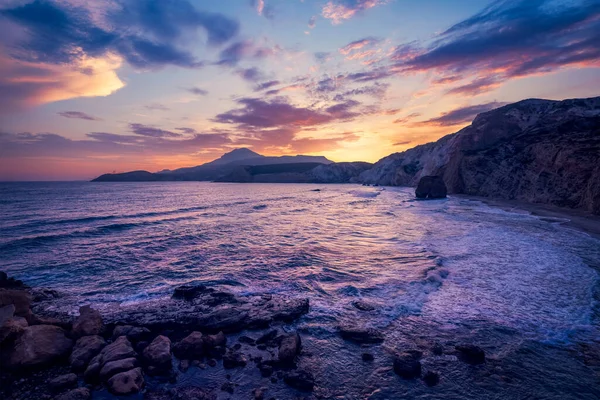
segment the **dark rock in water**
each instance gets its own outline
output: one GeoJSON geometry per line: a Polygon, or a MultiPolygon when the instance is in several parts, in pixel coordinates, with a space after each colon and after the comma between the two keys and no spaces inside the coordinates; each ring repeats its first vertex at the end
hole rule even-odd
{"type": "Polygon", "coordinates": [[[208,365],[212,367],[215,367],[217,365],[217,361],[214,359],[209,359],[207,362],[208,365]]]}
{"type": "Polygon", "coordinates": [[[424,376],[423,379],[427,386],[434,386],[438,384],[440,379],[438,373],[433,371],[427,371],[424,376]]]}
{"type": "Polygon", "coordinates": [[[359,300],[352,303],[353,306],[361,311],[371,311],[375,310],[375,307],[372,305],[364,301],[360,300],[359,300]]]}
{"type": "Polygon", "coordinates": [[[137,367],[138,363],[136,358],[132,357],[124,359],[112,361],[105,364],[101,369],[99,373],[99,376],[102,381],[106,381],[116,374],[129,371],[137,367]]]}
{"type": "Polygon", "coordinates": [[[276,330],[272,330],[268,332],[259,337],[256,341],[256,344],[266,344],[274,340],[278,335],[278,331],[276,330]]]}
{"type": "Polygon", "coordinates": [[[447,195],[447,189],[443,179],[441,176],[425,176],[420,179],[419,183],[415,192],[416,197],[422,199],[434,199],[445,198],[447,195]]]}
{"type": "Polygon", "coordinates": [[[418,353],[410,352],[406,352],[398,355],[394,358],[393,368],[395,373],[405,379],[411,379],[419,377],[421,374],[421,365],[418,353]]]}
{"type": "Polygon", "coordinates": [[[92,307],[88,305],[79,308],[80,316],[76,320],[73,325],[72,333],[76,337],[88,336],[93,335],[101,335],[104,330],[104,325],[102,317],[98,311],[91,308],[92,307]]]}
{"type": "Polygon", "coordinates": [[[84,370],[93,357],[94,357],[106,346],[106,342],[102,337],[96,335],[92,336],[85,336],[77,340],[74,347],[69,360],[71,367],[74,371],[79,371],[84,370]]]}
{"type": "Polygon", "coordinates": [[[235,389],[235,385],[231,382],[224,382],[221,387],[221,390],[228,393],[233,394],[235,389]]]}
{"type": "Polygon", "coordinates": [[[247,365],[247,359],[240,352],[236,351],[229,350],[223,357],[223,365],[225,369],[230,369],[238,367],[243,367],[247,365]]]}
{"type": "Polygon", "coordinates": [[[2,307],[13,304],[15,308],[14,315],[23,317],[27,317],[30,313],[31,297],[26,291],[20,290],[0,289],[0,307],[2,307]]]}
{"type": "Polygon", "coordinates": [[[300,352],[301,342],[300,336],[297,332],[293,332],[288,334],[283,337],[279,346],[278,353],[278,358],[281,363],[286,364],[291,364],[294,362],[296,355],[300,352]]]}
{"type": "Polygon", "coordinates": [[[171,348],[171,341],[166,336],[158,335],[144,350],[143,355],[150,368],[148,370],[156,374],[162,373],[170,371],[172,367],[171,348]]]}
{"type": "Polygon", "coordinates": [[[240,336],[238,340],[240,343],[244,343],[249,345],[252,346],[256,345],[256,340],[253,339],[247,336],[243,335],[244,336],[240,336]]]}
{"type": "Polygon", "coordinates": [[[191,300],[195,297],[202,293],[204,293],[208,291],[212,291],[212,289],[208,289],[205,285],[185,285],[174,288],[173,298],[178,299],[191,300]]]}
{"type": "Polygon", "coordinates": [[[305,370],[295,370],[286,372],[283,377],[285,384],[298,390],[305,391],[313,391],[315,383],[313,375],[309,372],[305,370]]]}
{"type": "Polygon", "coordinates": [[[129,325],[121,325],[114,328],[112,336],[113,340],[117,339],[120,336],[125,336],[132,342],[137,342],[148,339],[151,333],[149,329],[142,327],[137,327],[129,325]]]}
{"type": "Polygon", "coordinates": [[[373,328],[359,327],[357,326],[343,325],[339,327],[339,331],[342,337],[342,338],[360,343],[380,343],[384,341],[384,336],[382,332],[377,330],[373,328]]]}
{"type": "Polygon", "coordinates": [[[110,392],[116,395],[128,395],[138,393],[143,387],[144,381],[141,368],[138,367],[129,371],[117,374],[110,378],[107,385],[110,392]]]}
{"type": "Polygon", "coordinates": [[[205,352],[204,347],[203,336],[201,332],[195,331],[173,346],[173,351],[176,357],[183,359],[198,359],[203,357],[205,352]]]}
{"type": "Polygon", "coordinates": [[[433,354],[439,356],[443,354],[443,346],[439,343],[434,344],[434,345],[432,350],[433,354]]]}
{"type": "Polygon", "coordinates": [[[465,345],[460,345],[454,346],[459,353],[459,358],[463,361],[469,364],[474,364],[472,365],[480,364],[485,362],[485,354],[483,350],[479,347],[474,345],[467,344],[465,345]]]}
{"type": "Polygon", "coordinates": [[[374,360],[374,356],[370,353],[363,353],[362,356],[362,360],[367,362],[372,361],[374,360]]]}
{"type": "Polygon", "coordinates": [[[9,276],[5,273],[6,272],[0,271],[0,288],[15,289],[22,289],[27,287],[25,286],[21,280],[17,280],[12,277],[7,277],[9,276]]]}
{"type": "Polygon", "coordinates": [[[67,392],[60,395],[54,398],[56,399],[53,400],[87,400],[91,399],[91,394],[89,389],[88,388],[82,387],[83,388],[78,388],[67,392]]]}
{"type": "Polygon", "coordinates": [[[17,339],[8,359],[8,366],[12,368],[32,368],[47,365],[57,360],[67,356],[73,346],[72,340],[66,337],[64,330],[58,327],[49,325],[38,325],[25,328],[21,336],[17,339]]]}
{"type": "Polygon", "coordinates": [[[71,388],[76,387],[78,379],[76,374],[70,373],[71,374],[62,375],[50,380],[48,383],[50,387],[51,387],[53,391],[58,392],[71,388]]]}

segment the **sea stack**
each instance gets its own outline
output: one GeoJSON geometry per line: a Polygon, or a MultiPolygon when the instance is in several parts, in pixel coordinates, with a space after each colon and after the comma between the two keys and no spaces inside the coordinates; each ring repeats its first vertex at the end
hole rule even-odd
{"type": "Polygon", "coordinates": [[[415,192],[416,197],[420,199],[433,199],[446,198],[447,194],[447,189],[443,179],[441,176],[425,176],[420,179],[419,183],[415,192]]]}

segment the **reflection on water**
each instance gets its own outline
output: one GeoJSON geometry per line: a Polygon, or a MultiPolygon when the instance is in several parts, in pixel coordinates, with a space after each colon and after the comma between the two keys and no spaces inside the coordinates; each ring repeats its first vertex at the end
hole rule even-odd
{"type": "Polygon", "coordinates": [[[424,366],[441,371],[443,377],[436,396],[444,398],[597,398],[598,372],[581,361],[578,345],[592,343],[599,333],[594,293],[598,293],[598,273],[588,265],[600,265],[600,243],[586,234],[563,228],[555,221],[493,209],[478,202],[453,198],[437,201],[414,201],[412,189],[363,187],[348,185],[312,185],[172,183],[65,184],[0,184],[0,249],[2,268],[33,285],[49,286],[68,293],[80,303],[90,302],[111,313],[120,305],[169,295],[174,285],[198,281],[217,281],[240,293],[282,292],[311,299],[311,312],[298,322],[306,348],[314,357],[305,359],[328,384],[321,385],[324,397],[352,393],[358,398],[391,398],[432,394],[419,382],[400,382],[390,369],[388,352],[401,348],[430,348],[436,341],[450,347],[464,339],[484,345],[491,359],[483,370],[470,370],[451,356],[425,357],[424,366]],[[361,347],[343,342],[336,334],[336,325],[348,319],[385,330],[386,343],[371,349],[377,355],[374,365],[360,362],[361,347]],[[374,311],[362,312],[351,304],[360,299],[376,307],[374,311]]]}

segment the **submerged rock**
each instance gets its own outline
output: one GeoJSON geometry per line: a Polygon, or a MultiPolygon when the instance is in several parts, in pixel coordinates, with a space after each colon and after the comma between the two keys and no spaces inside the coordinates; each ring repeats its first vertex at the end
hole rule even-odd
{"type": "Polygon", "coordinates": [[[443,179],[441,176],[425,176],[420,179],[417,188],[415,192],[416,197],[422,199],[434,199],[445,198],[447,195],[447,189],[443,179]]]}
{"type": "Polygon", "coordinates": [[[95,335],[91,336],[84,336],[77,340],[74,347],[69,360],[71,366],[74,371],[84,370],[88,364],[106,345],[106,341],[100,336],[95,335]]]}
{"type": "Polygon", "coordinates": [[[109,391],[116,395],[128,395],[138,393],[143,387],[144,381],[141,368],[138,367],[126,372],[119,373],[110,378],[107,384],[109,391]]]}
{"type": "Polygon", "coordinates": [[[394,359],[393,367],[395,373],[405,379],[411,379],[415,378],[420,377],[421,373],[421,364],[419,360],[420,356],[419,353],[413,352],[407,352],[397,355],[394,359]]]}
{"type": "Polygon", "coordinates": [[[9,357],[8,363],[9,367],[16,368],[32,368],[50,364],[50,363],[67,356],[73,346],[72,340],[66,337],[64,330],[58,327],[49,325],[37,325],[25,328],[21,336],[17,339],[9,357]]]}
{"type": "Polygon", "coordinates": [[[360,300],[356,301],[355,300],[352,304],[354,307],[361,311],[366,311],[364,312],[376,310],[375,309],[375,306],[367,302],[360,300]]]}
{"type": "Polygon", "coordinates": [[[375,360],[373,354],[369,353],[363,353],[362,356],[361,355],[363,361],[368,362],[375,360]]]}
{"type": "Polygon", "coordinates": [[[284,336],[281,341],[278,351],[278,358],[281,363],[286,364],[291,364],[294,362],[296,355],[300,352],[301,342],[300,336],[297,332],[293,332],[284,336]]]}
{"type": "Polygon", "coordinates": [[[342,337],[346,340],[354,341],[360,343],[380,343],[384,341],[384,336],[382,332],[373,328],[362,327],[347,325],[339,326],[339,331],[342,337]]]}
{"type": "Polygon", "coordinates": [[[104,325],[102,317],[98,311],[91,308],[92,307],[88,305],[79,308],[80,316],[76,320],[73,325],[72,332],[75,337],[78,337],[94,335],[101,335],[104,329],[104,325]]]}
{"type": "Polygon", "coordinates": [[[472,365],[480,364],[485,362],[485,355],[484,351],[479,347],[474,345],[468,344],[463,345],[458,345],[454,348],[459,352],[459,358],[463,361],[469,364],[474,364],[472,365]]]}

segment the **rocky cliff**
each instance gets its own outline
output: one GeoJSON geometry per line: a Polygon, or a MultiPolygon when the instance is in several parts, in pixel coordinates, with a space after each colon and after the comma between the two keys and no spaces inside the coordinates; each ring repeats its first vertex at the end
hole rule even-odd
{"type": "Polygon", "coordinates": [[[531,99],[512,104],[478,115],[470,126],[435,142],[419,146],[401,153],[392,154],[376,163],[373,168],[362,173],[358,180],[364,183],[397,186],[415,186],[421,177],[427,175],[439,175],[443,177],[450,193],[456,193],[551,204],[564,207],[581,208],[600,215],[600,97],[595,98],[558,101],[531,99]]]}

